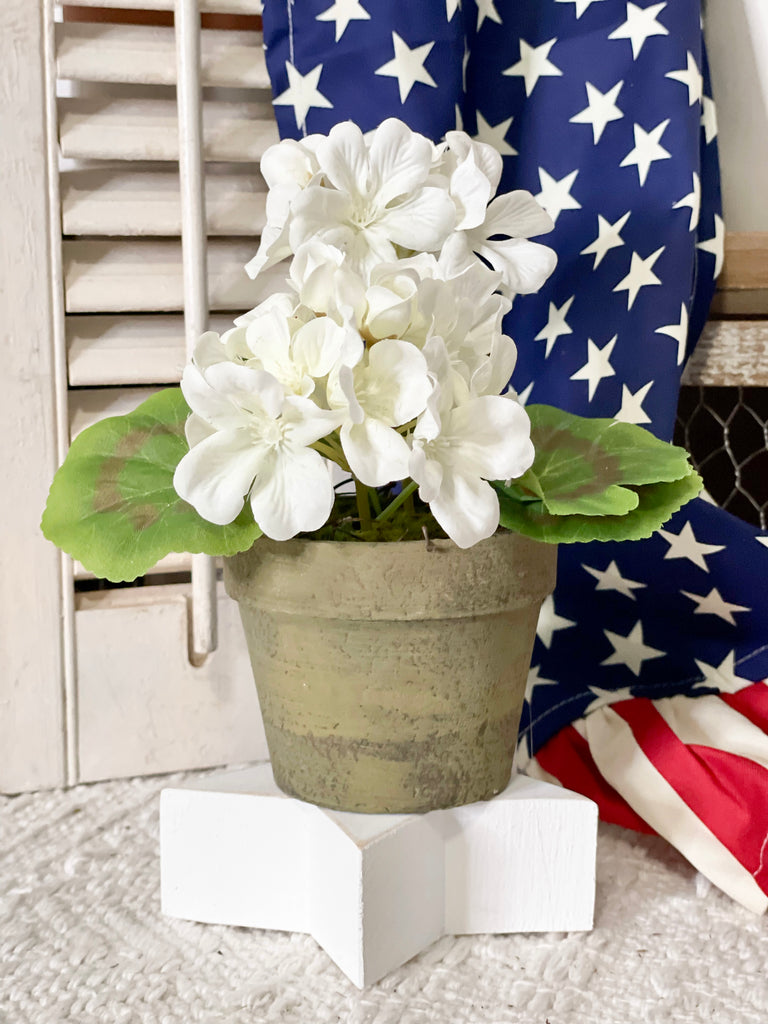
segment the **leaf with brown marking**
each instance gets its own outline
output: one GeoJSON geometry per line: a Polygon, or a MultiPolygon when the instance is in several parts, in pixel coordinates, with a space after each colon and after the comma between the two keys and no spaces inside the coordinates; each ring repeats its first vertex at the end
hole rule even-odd
{"type": "Polygon", "coordinates": [[[44,535],[95,575],[114,581],[130,581],[143,574],[169,552],[205,553],[211,555],[229,555],[247,549],[261,534],[248,505],[233,523],[222,527],[206,522],[172,487],[175,468],[188,449],[183,429],[189,410],[179,388],[170,388],[153,395],[129,415],[105,418],[77,436],[53,481],[41,524],[44,535]]]}

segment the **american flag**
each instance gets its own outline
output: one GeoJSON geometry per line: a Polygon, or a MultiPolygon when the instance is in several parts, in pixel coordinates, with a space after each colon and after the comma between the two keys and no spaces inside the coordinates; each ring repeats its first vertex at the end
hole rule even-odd
{"type": "MultiPolygon", "coordinates": [[[[350,118],[366,130],[395,115],[436,141],[456,126],[495,146],[505,159],[500,192],[522,187],[535,195],[556,223],[544,240],[559,254],[559,267],[540,294],[517,298],[506,326],[520,352],[513,382],[523,401],[547,402],[583,415],[607,416],[644,425],[661,437],[671,437],[682,369],[703,325],[723,257],[724,227],[720,212],[716,118],[703,45],[700,0],[418,0],[266,0],[263,32],[281,136],[302,137],[350,118]]],[[[519,763],[531,774],[561,782],[596,799],[605,819],[666,836],[703,873],[741,903],[760,913],[768,906],[768,599],[768,538],[698,498],[646,542],[575,545],[561,549],[557,589],[542,610],[521,728],[519,763]]]]}

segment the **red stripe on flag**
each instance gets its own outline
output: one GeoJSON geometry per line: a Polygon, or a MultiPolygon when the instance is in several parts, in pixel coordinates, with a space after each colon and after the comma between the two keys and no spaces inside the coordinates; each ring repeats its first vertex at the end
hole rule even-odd
{"type": "Polygon", "coordinates": [[[605,780],[591,755],[588,742],[573,726],[567,726],[550,739],[536,754],[536,759],[544,770],[556,778],[567,788],[585,795],[597,803],[601,820],[647,834],[656,834],[654,830],[636,813],[616,790],[605,780]]]}
{"type": "Polygon", "coordinates": [[[768,685],[763,682],[758,682],[735,693],[722,693],[718,696],[730,706],[759,728],[768,733],[768,685]]]}
{"type": "Polygon", "coordinates": [[[768,770],[744,757],[707,746],[683,744],[649,699],[639,698],[612,704],[612,709],[629,725],[638,744],[657,770],[703,823],[755,878],[761,889],[768,894],[768,770]]]}

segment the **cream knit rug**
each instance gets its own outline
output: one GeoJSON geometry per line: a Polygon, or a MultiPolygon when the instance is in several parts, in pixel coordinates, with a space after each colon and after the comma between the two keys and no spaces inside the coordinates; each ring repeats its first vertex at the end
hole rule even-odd
{"type": "Polygon", "coordinates": [[[0,798],[0,1021],[4,1024],[337,1024],[594,1024],[661,1024],[697,1022],[768,1024],[768,919],[752,915],[710,886],[664,841],[600,826],[596,928],[594,932],[446,938],[372,988],[359,992],[308,936],[187,923],[164,918],[159,913],[158,794],[169,779],[152,778],[83,786],[70,790],[0,798]]]}

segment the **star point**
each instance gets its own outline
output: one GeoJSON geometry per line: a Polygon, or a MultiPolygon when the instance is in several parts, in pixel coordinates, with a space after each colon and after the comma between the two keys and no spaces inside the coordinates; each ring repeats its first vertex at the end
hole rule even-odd
{"type": "Polygon", "coordinates": [[[392,37],[394,52],[394,58],[375,70],[374,74],[397,79],[401,104],[404,104],[415,84],[420,83],[437,89],[437,84],[423,65],[434,45],[434,41],[410,48],[406,42],[393,30],[392,37]]]}
{"type": "Polygon", "coordinates": [[[708,595],[698,595],[685,591],[681,591],[682,594],[697,604],[694,614],[712,614],[735,626],[736,622],[732,612],[750,612],[751,608],[728,602],[724,600],[716,588],[712,588],[708,595]]]}
{"type": "Polygon", "coordinates": [[[663,326],[656,329],[654,333],[666,335],[670,337],[677,342],[677,365],[681,366],[684,360],[688,336],[688,327],[689,319],[686,305],[681,303],[680,321],[676,324],[672,324],[663,326]]]}
{"type": "Polygon", "coordinates": [[[670,545],[664,557],[666,559],[686,558],[704,571],[709,572],[708,566],[705,560],[706,556],[725,550],[725,545],[716,545],[699,542],[696,538],[690,522],[686,522],[679,534],[675,534],[668,530],[660,529],[656,532],[670,545]]]}
{"type": "Polygon", "coordinates": [[[714,255],[715,261],[713,276],[715,279],[719,276],[722,270],[724,259],[725,228],[723,219],[717,214],[714,215],[715,231],[714,237],[697,244],[697,249],[714,255]]]}
{"type": "Polygon", "coordinates": [[[627,309],[631,309],[642,287],[661,285],[661,281],[652,270],[660,255],[664,252],[665,247],[661,247],[644,259],[636,252],[632,252],[630,271],[614,288],[612,292],[627,291],[627,309]]]}
{"type": "Polygon", "coordinates": [[[533,47],[524,40],[520,38],[520,61],[501,72],[506,76],[521,76],[524,80],[526,95],[529,97],[541,77],[561,77],[563,72],[548,59],[549,54],[557,39],[553,38],[537,47],[533,47]]]}
{"type": "Polygon", "coordinates": [[[530,704],[535,687],[544,687],[554,685],[558,685],[557,681],[539,676],[539,670],[540,666],[530,668],[527,678],[524,699],[530,704]]]}
{"type": "Polygon", "coordinates": [[[510,128],[513,121],[513,116],[493,126],[488,123],[481,113],[477,110],[477,133],[475,137],[478,141],[491,145],[503,156],[511,156],[518,155],[518,151],[506,142],[506,135],[510,128]]]}
{"type": "Polygon", "coordinates": [[[551,646],[553,636],[555,632],[575,626],[576,622],[556,614],[553,594],[549,594],[542,604],[536,629],[537,636],[548,650],[551,646]]]}
{"type": "Polygon", "coordinates": [[[626,21],[607,37],[611,40],[629,39],[631,43],[633,59],[636,61],[649,37],[669,34],[668,29],[659,23],[656,16],[667,6],[666,2],[657,3],[645,8],[640,7],[634,3],[628,2],[626,6],[626,21]]]}
{"type": "Polygon", "coordinates": [[[541,190],[535,198],[550,216],[555,224],[560,214],[565,210],[571,210],[582,209],[581,204],[570,195],[570,191],[579,172],[578,168],[557,181],[547,171],[540,167],[538,168],[541,190]]]}
{"type": "Polygon", "coordinates": [[[575,299],[575,295],[569,298],[559,309],[553,302],[549,303],[548,319],[547,323],[533,339],[546,342],[545,358],[548,358],[558,337],[574,333],[566,320],[567,315],[575,299]]]}
{"type": "Polygon", "coordinates": [[[594,145],[598,143],[608,123],[624,118],[624,114],[618,107],[615,102],[624,83],[620,81],[613,86],[607,93],[603,93],[590,82],[585,83],[588,105],[582,110],[570,118],[569,123],[587,124],[592,127],[594,145]]]}
{"type": "Polygon", "coordinates": [[[613,224],[598,214],[598,237],[580,252],[581,256],[594,254],[595,258],[593,266],[593,270],[597,269],[602,260],[611,249],[623,246],[625,244],[620,234],[630,216],[630,211],[627,211],[622,217],[613,224]]]}
{"type": "Polygon", "coordinates": [[[652,163],[671,158],[671,154],[660,144],[660,140],[671,120],[667,119],[647,133],[639,124],[634,123],[634,136],[635,146],[620,163],[620,167],[636,165],[640,186],[644,186],[652,163]]]}
{"type": "Polygon", "coordinates": [[[575,10],[577,21],[588,10],[592,3],[598,2],[602,2],[602,0],[555,0],[559,3],[571,3],[575,4],[575,10]]]}
{"type": "Polygon", "coordinates": [[[621,407],[613,418],[618,421],[639,425],[652,422],[650,418],[642,407],[642,404],[655,381],[651,380],[644,385],[634,393],[623,383],[622,388],[621,407]]]}
{"type": "Polygon", "coordinates": [[[303,75],[287,60],[285,64],[290,87],[272,101],[274,105],[280,105],[293,106],[297,127],[303,132],[306,127],[306,119],[310,108],[319,108],[332,109],[333,105],[325,96],[320,93],[318,87],[323,67],[322,63],[303,75]]]}
{"type": "Polygon", "coordinates": [[[359,0],[336,0],[330,7],[315,17],[317,21],[333,21],[335,25],[335,41],[338,42],[343,36],[350,22],[354,20],[370,20],[370,15],[363,7],[359,0]]]}
{"type": "Polygon", "coordinates": [[[502,24],[502,20],[496,9],[494,0],[476,0],[477,4],[478,14],[476,30],[479,30],[486,18],[498,24],[502,24]]]}
{"type": "Polygon", "coordinates": [[[737,676],[735,672],[735,650],[732,650],[718,666],[713,666],[697,659],[696,664],[700,671],[704,674],[705,678],[694,685],[694,690],[699,687],[703,688],[714,687],[723,693],[736,693],[745,688],[753,685],[754,681],[737,676]]]}
{"type": "Polygon", "coordinates": [[[633,600],[637,600],[634,590],[647,587],[647,584],[625,578],[621,574],[616,562],[612,560],[604,571],[582,564],[582,568],[597,580],[596,591],[615,591],[633,600]]]}
{"type": "Polygon", "coordinates": [[[692,53],[688,50],[687,55],[687,65],[685,69],[670,72],[665,75],[665,77],[679,82],[687,87],[688,93],[689,107],[701,100],[703,95],[703,78],[692,53]]]}
{"type": "Polygon", "coordinates": [[[614,690],[608,690],[595,686],[589,685],[588,690],[595,695],[595,699],[584,709],[583,714],[585,715],[604,707],[623,700],[630,699],[633,695],[629,687],[624,687],[614,690]]]}
{"type": "Polygon", "coordinates": [[[704,96],[702,100],[702,106],[701,127],[704,129],[706,142],[708,145],[717,137],[718,133],[716,105],[714,101],[711,97],[704,96]]]}
{"type": "Polygon", "coordinates": [[[635,676],[639,676],[642,668],[643,662],[665,656],[665,652],[645,644],[643,634],[642,623],[639,619],[627,637],[607,630],[603,630],[604,634],[614,649],[614,653],[600,663],[604,666],[613,665],[621,665],[627,667],[635,676]]]}
{"type": "Polygon", "coordinates": [[[588,339],[588,353],[587,362],[569,378],[573,380],[584,380],[588,382],[588,401],[591,402],[601,380],[615,375],[615,371],[610,362],[610,357],[619,335],[614,335],[612,339],[604,345],[602,349],[598,347],[592,339],[588,339]]]}
{"type": "Polygon", "coordinates": [[[699,177],[697,173],[693,171],[692,176],[692,191],[683,197],[673,205],[673,209],[690,208],[689,231],[693,232],[698,226],[700,214],[701,200],[701,186],[699,177]]]}

